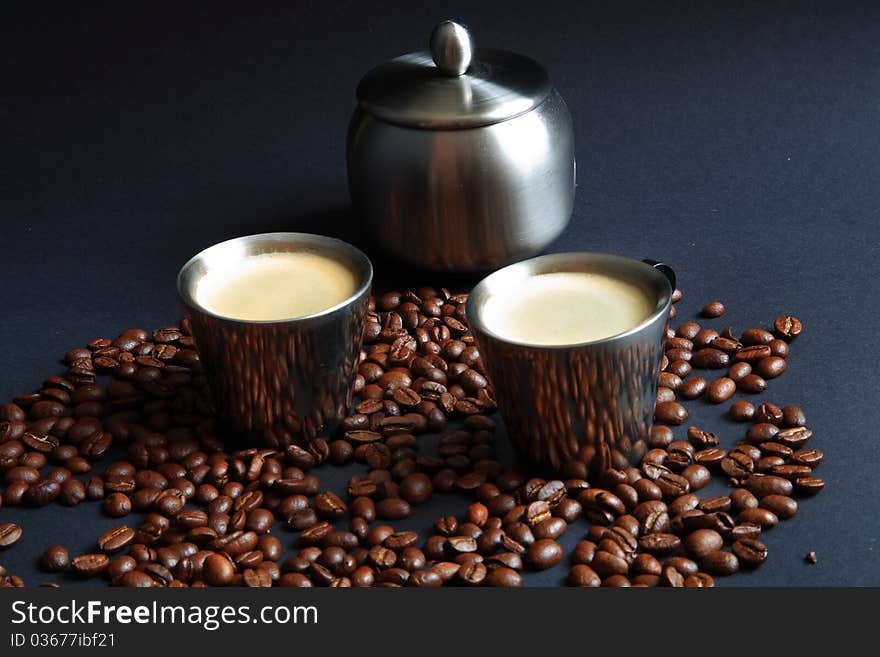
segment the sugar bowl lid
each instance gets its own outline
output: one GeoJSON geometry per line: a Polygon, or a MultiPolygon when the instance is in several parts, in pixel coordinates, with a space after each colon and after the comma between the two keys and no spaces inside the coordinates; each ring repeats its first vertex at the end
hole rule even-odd
{"type": "Polygon", "coordinates": [[[552,89],[547,72],[539,63],[525,56],[508,51],[481,49],[475,51],[469,32],[464,26],[451,21],[444,21],[435,27],[430,38],[430,50],[407,54],[391,60],[369,71],[361,81],[357,90],[358,103],[367,112],[385,121],[403,126],[427,129],[459,129],[488,125],[516,117],[540,105],[552,89]]]}

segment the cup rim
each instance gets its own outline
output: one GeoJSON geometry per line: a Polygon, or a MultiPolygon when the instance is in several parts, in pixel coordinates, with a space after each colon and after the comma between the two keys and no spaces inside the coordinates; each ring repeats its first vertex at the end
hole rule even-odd
{"type": "Polygon", "coordinates": [[[215,243],[198,252],[186,261],[177,274],[176,284],[178,295],[184,305],[193,310],[223,321],[257,325],[300,322],[325,316],[349,305],[367,293],[371,287],[374,273],[372,262],[361,250],[349,243],[337,238],[313,233],[281,231],[245,235],[215,243]],[[196,265],[211,254],[230,248],[236,244],[247,244],[254,242],[260,242],[284,244],[296,244],[327,249],[345,254],[362,266],[362,274],[360,283],[354,293],[332,306],[314,313],[294,317],[268,320],[254,320],[231,317],[216,313],[197,301],[193,293],[194,283],[188,280],[188,275],[196,265]]]}
{"type": "Polygon", "coordinates": [[[604,252],[565,252],[548,254],[520,261],[504,267],[493,272],[481,279],[471,291],[466,306],[466,313],[470,327],[474,332],[485,335],[505,344],[524,348],[540,350],[562,350],[613,343],[627,338],[643,330],[667,314],[672,303],[673,286],[669,279],[658,269],[640,259],[604,252]],[[637,268],[665,283],[667,291],[657,299],[655,309],[638,324],[622,332],[598,339],[575,343],[545,345],[523,342],[506,338],[490,330],[483,321],[476,300],[492,283],[492,278],[500,278],[507,272],[517,269],[533,269],[535,274],[570,271],[563,267],[556,269],[544,269],[548,264],[561,261],[566,262],[594,262],[599,261],[614,262],[637,268]]]}

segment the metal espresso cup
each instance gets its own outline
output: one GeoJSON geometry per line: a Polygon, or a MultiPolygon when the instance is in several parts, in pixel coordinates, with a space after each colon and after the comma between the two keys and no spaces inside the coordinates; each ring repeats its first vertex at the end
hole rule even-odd
{"type": "Polygon", "coordinates": [[[667,321],[676,278],[671,269],[664,264],[602,253],[562,253],[538,257],[508,266],[486,277],[471,291],[466,312],[485,366],[492,381],[508,434],[519,454],[535,465],[547,466],[570,477],[596,476],[610,468],[623,469],[645,452],[652,421],[667,321]],[[653,302],[653,311],[642,323],[620,334],[604,339],[572,345],[552,346],[521,344],[503,339],[486,329],[481,310],[492,293],[517,287],[531,276],[553,272],[589,272],[610,275],[637,285],[653,302]]]}
{"type": "Polygon", "coordinates": [[[372,264],[361,251],[342,241],[324,236],[302,233],[267,233],[242,237],[219,243],[197,254],[185,264],[178,275],[177,286],[198,347],[222,429],[258,434],[265,446],[280,447],[314,439],[322,429],[332,429],[349,411],[372,279],[372,264]],[[195,293],[198,280],[214,266],[260,254],[305,250],[336,259],[349,267],[359,281],[355,293],[332,307],[311,315],[276,321],[246,321],[219,316],[200,304],[195,293]]]}

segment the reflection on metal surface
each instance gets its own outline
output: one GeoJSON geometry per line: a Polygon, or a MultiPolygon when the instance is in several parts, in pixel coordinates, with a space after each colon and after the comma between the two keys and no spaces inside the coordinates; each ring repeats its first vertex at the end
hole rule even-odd
{"type": "Polygon", "coordinates": [[[610,468],[622,469],[646,452],[646,443],[651,427],[666,325],[673,287],[663,272],[637,260],[604,254],[576,253],[545,256],[516,264],[490,275],[473,290],[468,303],[468,319],[476,336],[482,358],[493,383],[508,433],[516,449],[533,463],[558,469],[573,461],[585,464],[584,473],[600,473],[610,468]],[[654,312],[635,329],[607,339],[575,346],[539,347],[517,344],[502,340],[487,330],[480,316],[481,306],[493,291],[506,288],[529,276],[551,271],[595,271],[622,277],[639,286],[655,300],[654,312]]]}
{"type": "Polygon", "coordinates": [[[299,233],[274,233],[244,237],[216,245],[197,255],[184,266],[178,278],[178,288],[207,374],[218,416],[229,428],[239,432],[254,432],[262,434],[264,445],[277,447],[315,438],[320,430],[333,428],[348,412],[367,309],[372,272],[371,264],[359,250],[335,239],[299,233]],[[213,260],[305,248],[335,256],[351,266],[361,283],[356,293],[341,304],[324,312],[298,319],[275,322],[253,322],[224,319],[204,310],[193,296],[194,286],[213,260]]]}
{"type": "Polygon", "coordinates": [[[371,229],[371,234],[387,252],[408,263],[435,270],[484,270],[537,252],[558,236],[568,223],[574,200],[574,141],[570,115],[560,96],[554,91],[539,108],[510,120],[472,130],[418,130],[392,125],[360,110],[353,117],[349,135],[349,185],[354,205],[371,229]]]}
{"type": "Polygon", "coordinates": [[[449,271],[482,271],[531,255],[545,247],[562,232],[572,214],[575,186],[574,139],[571,117],[561,96],[553,88],[546,70],[536,61],[518,53],[487,49],[473,50],[469,33],[461,26],[448,20],[437,26],[430,40],[431,51],[409,53],[374,68],[365,75],[357,89],[358,105],[349,127],[347,150],[349,188],[354,208],[364,220],[376,242],[394,257],[422,268],[449,271]]]}

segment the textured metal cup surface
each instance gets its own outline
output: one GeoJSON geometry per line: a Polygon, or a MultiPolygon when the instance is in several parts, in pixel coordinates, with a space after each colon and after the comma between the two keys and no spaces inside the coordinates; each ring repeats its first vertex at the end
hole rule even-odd
{"type": "Polygon", "coordinates": [[[518,452],[532,463],[559,471],[566,462],[583,461],[593,474],[612,468],[624,468],[645,452],[653,417],[666,326],[674,285],[660,270],[638,260],[602,253],[564,253],[543,256],[511,265],[484,278],[469,295],[467,315],[496,394],[509,437],[518,452]],[[530,276],[553,272],[589,272],[611,275],[637,285],[653,302],[653,311],[642,323],[623,333],[604,339],[572,345],[542,346],[512,342],[490,332],[482,320],[482,308],[493,293],[517,287],[530,276]]]}
{"type": "Polygon", "coordinates": [[[372,279],[372,266],[367,257],[355,247],[334,238],[304,233],[267,233],[242,237],[219,243],[197,254],[184,265],[178,276],[178,291],[197,343],[218,416],[224,428],[244,433],[261,435],[264,445],[276,447],[313,440],[322,429],[331,430],[349,411],[372,279]],[[358,287],[353,295],[332,307],[312,315],[276,321],[253,321],[232,319],[215,314],[200,304],[195,294],[198,281],[213,266],[254,255],[305,250],[337,259],[351,268],[358,280],[358,287]]]}

